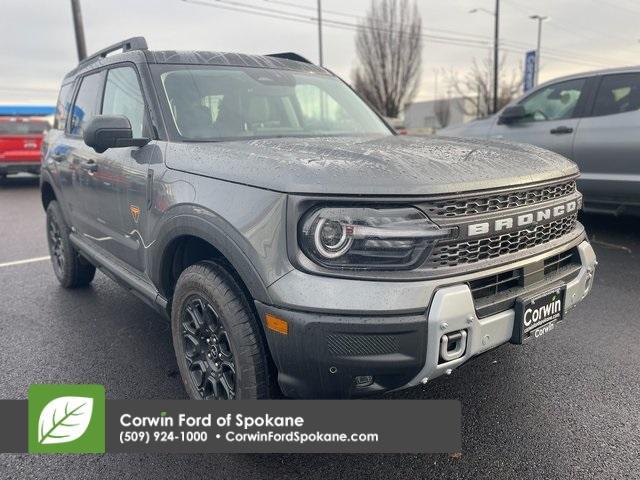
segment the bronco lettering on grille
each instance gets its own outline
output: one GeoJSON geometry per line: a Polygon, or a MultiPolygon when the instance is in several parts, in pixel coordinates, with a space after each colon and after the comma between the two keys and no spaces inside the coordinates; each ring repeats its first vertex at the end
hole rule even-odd
{"type": "Polygon", "coordinates": [[[506,231],[518,227],[524,227],[531,224],[561,217],[576,211],[580,207],[577,199],[572,201],[551,207],[513,216],[504,217],[490,221],[471,224],[467,225],[467,235],[470,237],[491,234],[495,232],[506,231]]]}

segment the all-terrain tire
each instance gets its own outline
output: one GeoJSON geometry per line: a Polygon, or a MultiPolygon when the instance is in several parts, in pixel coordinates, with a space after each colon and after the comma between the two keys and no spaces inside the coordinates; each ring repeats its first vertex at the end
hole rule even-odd
{"type": "Polygon", "coordinates": [[[269,374],[270,367],[267,350],[257,318],[242,290],[232,275],[218,263],[211,261],[202,261],[187,268],[182,272],[177,282],[172,303],[171,319],[173,343],[182,380],[189,396],[195,399],[252,399],[269,398],[274,389],[269,374]]]}

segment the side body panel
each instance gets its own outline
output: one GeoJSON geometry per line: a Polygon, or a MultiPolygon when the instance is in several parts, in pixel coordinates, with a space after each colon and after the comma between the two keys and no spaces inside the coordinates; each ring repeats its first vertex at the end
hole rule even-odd
{"type": "Polygon", "coordinates": [[[587,200],[602,201],[640,205],[640,138],[637,134],[640,130],[640,111],[634,111],[619,114],[582,118],[578,127],[575,140],[574,158],[581,171],[579,185],[587,200]]]}
{"type": "MultiPolygon", "coordinates": [[[[208,242],[224,255],[236,269],[254,298],[268,302],[267,287],[293,269],[287,257],[286,243],[286,194],[279,193],[172,170],[160,165],[150,167],[153,171],[153,191],[145,222],[146,270],[161,294],[166,294],[162,287],[163,267],[162,258],[173,242],[186,235],[198,236],[208,242]]],[[[166,156],[175,155],[172,145],[167,144],[166,156]]]]}

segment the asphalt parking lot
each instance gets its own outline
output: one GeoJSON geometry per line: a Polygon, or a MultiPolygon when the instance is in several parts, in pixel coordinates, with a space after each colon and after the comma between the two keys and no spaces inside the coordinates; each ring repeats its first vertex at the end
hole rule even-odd
{"type": "MultiPolygon", "coordinates": [[[[447,377],[385,398],[461,399],[463,407],[463,455],[130,455],[52,456],[0,455],[0,478],[279,478],[490,478],[495,479],[640,478],[640,228],[637,220],[587,216],[584,220],[598,255],[599,265],[592,293],[554,333],[522,347],[508,345],[481,356],[447,377]]],[[[175,364],[168,326],[148,307],[100,273],[90,288],[70,292],[59,287],[47,260],[16,264],[12,262],[48,256],[37,180],[25,177],[0,182],[0,366],[0,398],[26,398],[28,386],[34,383],[97,383],[106,385],[108,399],[179,399],[185,397],[175,364]]]]}

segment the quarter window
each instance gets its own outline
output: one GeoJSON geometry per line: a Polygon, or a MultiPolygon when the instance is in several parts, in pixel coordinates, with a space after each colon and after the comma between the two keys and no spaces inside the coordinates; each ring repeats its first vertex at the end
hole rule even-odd
{"type": "Polygon", "coordinates": [[[638,110],[640,109],[640,73],[627,73],[629,74],[610,75],[603,77],[602,81],[597,93],[593,112],[593,116],[599,116],[623,113],[638,110]]]}
{"type": "Polygon", "coordinates": [[[101,73],[94,73],[83,78],[71,112],[71,119],[69,132],[74,135],[82,135],[87,124],[96,113],[96,108],[98,93],[101,87],[101,73]]]}
{"type": "Polygon", "coordinates": [[[525,110],[526,114],[524,121],[540,121],[566,119],[574,117],[576,112],[576,107],[583,91],[585,83],[585,79],[576,79],[547,86],[536,92],[521,102],[525,110]]]}
{"type": "Polygon", "coordinates": [[[144,102],[142,93],[135,70],[131,67],[120,67],[109,70],[106,82],[102,108],[102,114],[109,115],[122,115],[127,117],[131,123],[132,131],[134,137],[142,137],[145,116],[144,111],[144,102]]]}

